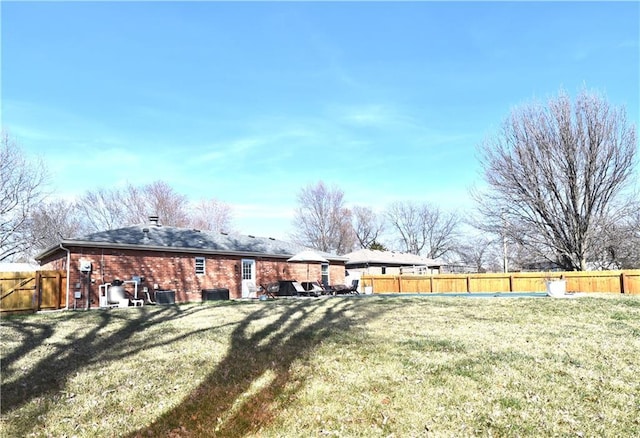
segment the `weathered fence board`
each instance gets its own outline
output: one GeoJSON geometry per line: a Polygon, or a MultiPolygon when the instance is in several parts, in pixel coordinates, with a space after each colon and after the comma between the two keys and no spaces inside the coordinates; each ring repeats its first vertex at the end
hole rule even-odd
{"type": "Polygon", "coordinates": [[[31,272],[0,272],[0,312],[7,312],[31,311],[60,309],[66,307],[66,271],[33,271],[31,272]]]}
{"type": "Polygon", "coordinates": [[[546,292],[546,280],[563,278],[567,281],[566,292],[611,293],[640,294],[640,270],[626,270],[624,271],[548,272],[469,274],[400,275],[363,275],[361,279],[363,287],[371,285],[374,293],[403,293],[490,292],[546,292]]]}

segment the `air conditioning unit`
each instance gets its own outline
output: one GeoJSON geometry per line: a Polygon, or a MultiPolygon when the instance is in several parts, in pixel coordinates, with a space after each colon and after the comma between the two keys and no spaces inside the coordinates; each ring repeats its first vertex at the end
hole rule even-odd
{"type": "Polygon", "coordinates": [[[90,261],[82,260],[81,260],[79,264],[79,270],[84,273],[87,273],[91,272],[92,269],[92,265],[90,261]]]}

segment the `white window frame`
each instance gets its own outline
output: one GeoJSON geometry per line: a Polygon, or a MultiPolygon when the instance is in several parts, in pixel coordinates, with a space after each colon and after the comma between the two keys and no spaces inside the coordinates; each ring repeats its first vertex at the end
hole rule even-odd
{"type": "Polygon", "coordinates": [[[206,261],[205,257],[195,257],[195,274],[198,275],[205,275],[206,273],[206,261]]]}
{"type": "Polygon", "coordinates": [[[322,263],[321,266],[321,280],[323,284],[326,280],[326,285],[324,286],[328,286],[330,283],[330,267],[329,263],[322,263]]]}

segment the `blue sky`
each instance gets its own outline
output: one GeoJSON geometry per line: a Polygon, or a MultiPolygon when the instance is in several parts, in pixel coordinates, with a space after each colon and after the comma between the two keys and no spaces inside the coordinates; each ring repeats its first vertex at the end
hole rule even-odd
{"type": "Polygon", "coordinates": [[[474,150],[485,137],[493,134],[514,106],[536,99],[544,100],[563,88],[573,95],[583,86],[603,92],[613,105],[626,105],[630,121],[639,122],[639,2],[471,2],[65,2],[2,2],[2,124],[32,156],[41,156],[49,167],[55,194],[71,199],[89,189],[164,180],[192,199],[215,197],[232,205],[236,228],[242,233],[287,238],[297,194],[302,187],[320,180],[343,189],[348,205],[366,205],[380,211],[393,200],[426,201],[463,212],[471,207],[467,189],[481,180],[474,150]]]}

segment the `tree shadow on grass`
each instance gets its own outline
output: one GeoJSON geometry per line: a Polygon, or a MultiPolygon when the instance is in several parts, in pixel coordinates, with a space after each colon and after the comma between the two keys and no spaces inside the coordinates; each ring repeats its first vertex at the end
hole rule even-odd
{"type": "Polygon", "coordinates": [[[279,414],[279,410],[295,403],[298,391],[305,382],[293,366],[307,361],[315,348],[325,340],[356,328],[359,319],[376,317],[376,309],[371,306],[363,306],[362,300],[338,298],[326,300],[323,304],[316,301],[295,301],[266,305],[246,317],[233,331],[227,355],[216,365],[215,370],[177,406],[166,412],[148,427],[132,433],[129,437],[160,436],[204,436],[239,437],[251,433],[257,433],[272,422],[279,414]],[[275,314],[272,306],[277,306],[280,312],[276,318],[265,323],[264,319],[275,314]]]}
{"type": "Polygon", "coordinates": [[[351,332],[364,320],[388,310],[388,306],[362,306],[362,300],[350,298],[332,298],[324,300],[280,300],[261,303],[229,303],[241,306],[241,318],[190,330],[177,330],[174,336],[153,336],[154,327],[166,322],[171,323],[196,316],[211,306],[161,306],[109,311],[75,312],[3,319],[1,327],[3,339],[20,339],[19,343],[2,342],[2,415],[9,419],[14,411],[21,417],[6,423],[5,433],[26,436],[45,426],[41,422],[56,405],[69,380],[80,374],[88,367],[104,367],[152,348],[198,337],[200,333],[232,327],[226,354],[204,381],[175,407],[158,418],[150,418],[151,426],[129,434],[133,436],[143,435],[242,436],[268,426],[279,414],[279,410],[295,403],[297,393],[306,378],[293,365],[308,361],[315,348],[324,341],[351,332]],[[26,414],[20,409],[27,404],[31,406],[26,414]]]}
{"type": "MultiPolygon", "coordinates": [[[[2,414],[6,414],[40,397],[54,394],[64,389],[67,380],[85,367],[134,355],[145,349],[167,342],[149,338],[139,341],[132,342],[131,338],[136,334],[161,323],[192,315],[204,309],[196,307],[184,309],[178,306],[144,307],[125,310],[104,310],[92,312],[72,312],[53,316],[55,323],[47,315],[43,315],[44,320],[27,317],[8,318],[2,321],[3,334],[21,337],[20,346],[3,355],[1,364],[2,380],[1,390],[2,400],[2,414]],[[17,367],[19,360],[28,355],[38,354],[44,349],[45,353],[26,373],[17,367]],[[72,327],[75,319],[78,323],[77,330],[69,332],[64,340],[54,338],[56,323],[60,324],[69,323],[72,327]]],[[[41,410],[38,415],[46,414],[46,404],[41,404],[41,410]]],[[[179,337],[169,340],[169,342],[177,341],[179,337]]]]}

